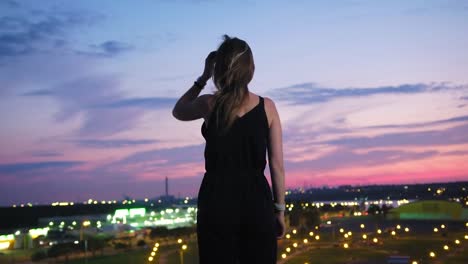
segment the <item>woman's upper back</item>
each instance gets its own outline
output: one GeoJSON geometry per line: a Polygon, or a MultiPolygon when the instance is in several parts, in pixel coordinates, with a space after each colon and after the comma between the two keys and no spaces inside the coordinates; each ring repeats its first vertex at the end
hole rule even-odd
{"type": "MultiPolygon", "coordinates": [[[[234,122],[227,134],[223,135],[217,134],[216,123],[216,118],[211,114],[202,125],[201,131],[206,141],[205,152],[205,167],[206,171],[228,170],[254,170],[263,171],[266,164],[266,151],[268,142],[269,130],[269,123],[265,108],[264,98],[260,96],[256,96],[257,102],[246,104],[246,109],[237,114],[234,122]]],[[[210,113],[214,113],[215,105],[210,113]]]]}

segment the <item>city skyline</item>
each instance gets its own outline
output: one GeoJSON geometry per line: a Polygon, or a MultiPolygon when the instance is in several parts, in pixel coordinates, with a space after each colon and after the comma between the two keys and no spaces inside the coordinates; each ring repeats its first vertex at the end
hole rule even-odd
{"type": "MultiPolygon", "coordinates": [[[[0,150],[0,205],[20,204],[34,201],[45,203],[58,201],[113,200],[126,195],[133,197],[156,197],[165,194],[165,178],[169,177],[172,195],[196,196],[204,173],[203,153],[205,142],[201,134],[202,119],[186,122],[176,120],[170,112],[176,101],[202,72],[205,57],[218,46],[224,33],[246,40],[252,48],[256,69],[250,90],[275,102],[282,120],[286,187],[421,183],[468,180],[468,35],[468,4],[460,1],[392,1],[387,3],[371,1],[299,1],[292,3],[273,1],[225,1],[203,0],[171,1],[160,0],[139,2],[87,1],[4,1],[0,3],[0,150]],[[230,20],[225,16],[239,13],[230,20]]],[[[214,92],[214,84],[210,81],[201,94],[214,92]]],[[[265,174],[270,183],[269,169],[267,164],[265,174]]]]}

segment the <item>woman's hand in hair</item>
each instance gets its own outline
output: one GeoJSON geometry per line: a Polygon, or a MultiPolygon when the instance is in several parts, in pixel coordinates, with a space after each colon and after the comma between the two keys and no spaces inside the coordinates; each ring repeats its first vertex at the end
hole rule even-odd
{"type": "Polygon", "coordinates": [[[206,81],[212,77],[213,71],[216,58],[216,51],[211,51],[205,60],[205,67],[202,76],[206,81]]]}

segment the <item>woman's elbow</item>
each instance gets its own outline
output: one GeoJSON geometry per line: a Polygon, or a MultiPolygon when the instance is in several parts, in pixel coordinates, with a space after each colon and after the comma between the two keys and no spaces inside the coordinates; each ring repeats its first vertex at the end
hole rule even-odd
{"type": "Polygon", "coordinates": [[[172,116],[178,120],[181,120],[181,116],[180,118],[179,113],[176,108],[175,106],[172,111],[172,116]]]}
{"type": "Polygon", "coordinates": [[[270,169],[274,171],[275,174],[284,174],[284,167],[282,163],[283,162],[272,162],[270,166],[270,169]]]}
{"type": "Polygon", "coordinates": [[[177,119],[178,119],[176,113],[175,109],[173,109],[172,112],[172,116],[177,119]]]}

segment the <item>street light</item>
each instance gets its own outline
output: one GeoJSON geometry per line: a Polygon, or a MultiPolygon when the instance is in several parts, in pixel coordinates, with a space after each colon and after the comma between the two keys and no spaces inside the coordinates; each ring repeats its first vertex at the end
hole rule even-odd
{"type": "Polygon", "coordinates": [[[187,250],[187,245],[185,244],[181,246],[181,250],[179,251],[180,253],[180,263],[183,264],[184,262],[183,255],[183,251],[187,250]]]}

